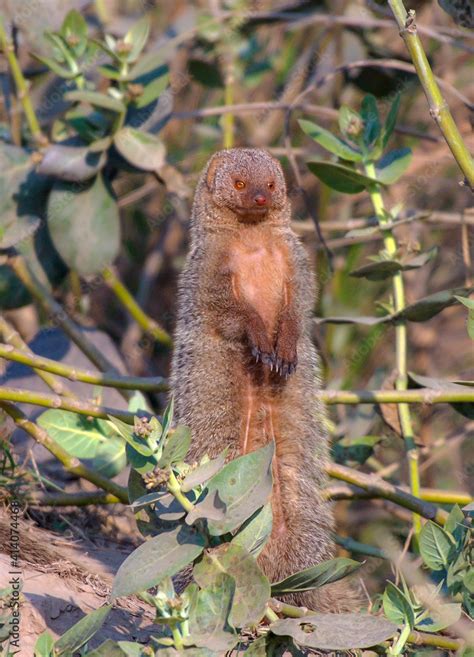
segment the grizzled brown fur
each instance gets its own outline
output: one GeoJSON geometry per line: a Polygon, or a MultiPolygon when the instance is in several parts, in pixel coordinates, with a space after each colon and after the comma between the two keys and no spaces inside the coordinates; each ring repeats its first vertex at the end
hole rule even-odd
{"type": "MultiPolygon", "coordinates": [[[[328,457],[324,409],[314,395],[319,385],[318,358],[310,337],[311,314],[315,293],[305,251],[290,226],[290,206],[280,163],[262,149],[231,149],[216,153],[207,164],[196,190],[191,223],[191,249],[180,281],[178,315],[172,371],[172,389],[175,399],[175,421],[192,427],[191,457],[198,460],[205,452],[214,457],[227,447],[230,459],[256,449],[274,438],[276,450],[273,469],[274,485],[272,496],[273,528],[270,540],[258,560],[268,578],[275,581],[333,556],[334,546],[331,534],[334,528],[331,506],[320,497],[325,482],[324,465],[328,457]]],[[[351,596],[343,585],[336,584],[314,591],[284,597],[287,601],[319,610],[342,611],[352,607],[351,596]]]]}

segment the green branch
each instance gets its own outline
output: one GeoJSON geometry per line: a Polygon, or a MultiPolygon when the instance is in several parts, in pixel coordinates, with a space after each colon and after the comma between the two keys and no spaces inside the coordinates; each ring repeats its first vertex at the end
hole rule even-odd
{"type": "Polygon", "coordinates": [[[53,409],[59,409],[77,413],[84,415],[103,419],[107,419],[109,415],[117,418],[131,425],[134,423],[134,414],[129,412],[97,405],[92,403],[76,399],[66,398],[59,395],[55,395],[33,391],[0,386],[0,401],[6,401],[31,404],[53,409]]]}
{"type": "MultiPolygon", "coordinates": [[[[20,257],[10,258],[9,263],[15,273],[31,294],[38,302],[53,323],[57,323],[78,347],[100,371],[121,375],[113,364],[109,361],[95,345],[88,340],[80,329],[67,315],[63,308],[43,286],[29,269],[25,261],[20,257]]],[[[121,394],[128,399],[131,395],[126,391],[121,390],[121,394]]]]}
{"type": "MultiPolygon", "coordinates": [[[[6,319],[0,315],[0,334],[9,345],[24,354],[26,357],[34,355],[27,345],[23,340],[20,335],[6,319]]],[[[46,384],[54,393],[72,398],[75,396],[62,381],[58,380],[53,374],[39,369],[33,368],[35,372],[46,384]]]]}
{"type": "Polygon", "coordinates": [[[39,444],[43,446],[54,456],[60,461],[67,471],[77,476],[87,480],[102,489],[110,493],[125,504],[129,503],[127,490],[108,478],[82,464],[77,458],[73,457],[53,440],[46,431],[27,418],[25,414],[14,405],[4,401],[0,401],[0,406],[14,421],[17,426],[24,430],[39,444]]]}
{"type": "MultiPolygon", "coordinates": [[[[410,488],[413,496],[419,497],[420,485],[420,478],[418,464],[418,453],[413,430],[409,406],[404,403],[399,403],[398,412],[401,430],[403,436],[408,461],[410,488]]],[[[406,391],[408,382],[407,355],[407,327],[405,321],[399,321],[395,327],[397,376],[395,386],[398,391],[406,391]]],[[[383,228],[389,221],[385,208],[379,184],[374,184],[368,190],[379,225],[383,228]]],[[[398,270],[392,278],[394,313],[402,312],[405,307],[405,296],[402,272],[398,270]]],[[[384,246],[389,257],[396,258],[397,250],[397,242],[391,230],[387,228],[383,234],[384,246]]],[[[365,164],[365,172],[372,180],[377,178],[374,162],[365,164]]],[[[421,530],[421,519],[414,513],[413,518],[413,525],[416,536],[421,530]]]]}
{"type": "MultiPolygon", "coordinates": [[[[161,377],[148,378],[142,377],[134,377],[104,374],[75,368],[60,362],[16,349],[10,345],[0,344],[0,357],[9,360],[21,363],[31,367],[37,371],[55,374],[73,381],[79,381],[91,384],[122,389],[140,390],[146,392],[159,392],[168,390],[168,383],[161,377]]],[[[62,394],[60,390],[53,390],[58,394],[62,394]]],[[[0,319],[0,333],[2,324],[0,319]]]]}
{"type": "Polygon", "coordinates": [[[397,22],[400,32],[414,65],[428,102],[430,114],[438,125],[471,190],[474,191],[474,162],[463,140],[449,109],[448,105],[441,92],[427,58],[417,31],[415,20],[415,13],[412,9],[407,13],[402,0],[387,0],[397,22]]]}
{"type": "Polygon", "coordinates": [[[355,405],[359,404],[408,403],[435,404],[441,403],[474,402],[474,386],[469,390],[466,386],[466,391],[460,391],[432,389],[426,388],[406,390],[371,390],[347,391],[326,390],[317,392],[317,397],[329,405],[338,404],[342,404],[355,405]]]}
{"type": "Polygon", "coordinates": [[[369,475],[335,463],[330,463],[326,465],[326,471],[329,476],[336,479],[341,480],[370,492],[373,497],[386,499],[400,506],[410,510],[414,513],[427,519],[433,520],[442,525],[446,522],[447,512],[438,508],[430,502],[425,501],[388,482],[373,475],[369,475]]]}
{"type": "MultiPolygon", "coordinates": [[[[454,491],[446,491],[428,488],[421,488],[420,493],[420,499],[437,504],[448,504],[452,505],[456,504],[463,506],[471,503],[473,499],[469,493],[454,491]]],[[[372,499],[377,496],[374,492],[343,484],[328,487],[323,490],[324,499],[329,499],[334,501],[358,499],[372,499]]]]}
{"type": "Polygon", "coordinates": [[[113,493],[98,491],[83,491],[85,492],[74,493],[60,492],[56,493],[48,492],[33,492],[26,495],[26,500],[29,505],[61,507],[64,506],[72,506],[103,505],[114,504],[124,502],[113,493]]]}
{"type": "Polygon", "coordinates": [[[0,17],[0,47],[3,51],[7,59],[16,88],[17,96],[21,103],[33,138],[40,146],[44,146],[48,144],[48,140],[41,130],[29,93],[29,86],[23,75],[15,53],[14,45],[7,35],[1,16],[0,17]]]}
{"type": "Polygon", "coordinates": [[[112,268],[106,268],[102,273],[104,280],[107,285],[113,292],[132,317],[143,330],[154,338],[158,342],[168,347],[172,347],[172,339],[168,332],[164,329],[154,320],[147,315],[139,306],[131,294],[119,279],[112,268]]]}

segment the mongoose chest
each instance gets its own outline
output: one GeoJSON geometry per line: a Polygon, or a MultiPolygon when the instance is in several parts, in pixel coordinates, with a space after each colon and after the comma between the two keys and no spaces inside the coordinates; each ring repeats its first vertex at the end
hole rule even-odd
{"type": "Polygon", "coordinates": [[[286,285],[289,275],[288,249],[282,241],[266,235],[251,232],[230,244],[228,261],[233,283],[233,291],[236,298],[247,303],[256,310],[270,331],[274,330],[280,310],[286,303],[286,285]]]}

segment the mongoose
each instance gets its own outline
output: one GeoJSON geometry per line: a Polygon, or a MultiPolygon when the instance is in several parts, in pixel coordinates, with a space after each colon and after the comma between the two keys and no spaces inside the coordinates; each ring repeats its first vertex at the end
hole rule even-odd
{"type": "MultiPolygon", "coordinates": [[[[325,482],[324,467],[328,450],[323,408],[314,395],[319,385],[318,358],[310,337],[311,313],[315,294],[312,276],[304,249],[290,226],[290,207],[283,171],[278,161],[262,149],[236,148],[217,152],[208,162],[196,189],[191,221],[191,248],[179,283],[178,312],[171,377],[176,422],[191,426],[192,435],[191,458],[198,459],[207,452],[213,458],[227,447],[229,459],[254,450],[275,439],[274,482],[272,497],[273,527],[270,539],[259,557],[259,564],[272,582],[334,556],[332,510],[320,495],[325,482]]],[[[337,583],[315,591],[286,596],[285,601],[319,610],[344,611],[351,607],[351,595],[337,583]]]]}

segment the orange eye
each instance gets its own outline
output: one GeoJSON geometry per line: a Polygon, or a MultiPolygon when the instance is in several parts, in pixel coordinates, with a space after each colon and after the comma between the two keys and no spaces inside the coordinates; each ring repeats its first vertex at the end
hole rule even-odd
{"type": "Polygon", "coordinates": [[[274,188],[274,184],[273,182],[269,182],[268,185],[267,185],[270,190],[273,190],[274,188]]]}
{"type": "Polygon", "coordinates": [[[237,180],[236,182],[235,180],[234,186],[236,189],[241,190],[245,187],[245,183],[243,181],[239,180],[237,180]]]}

